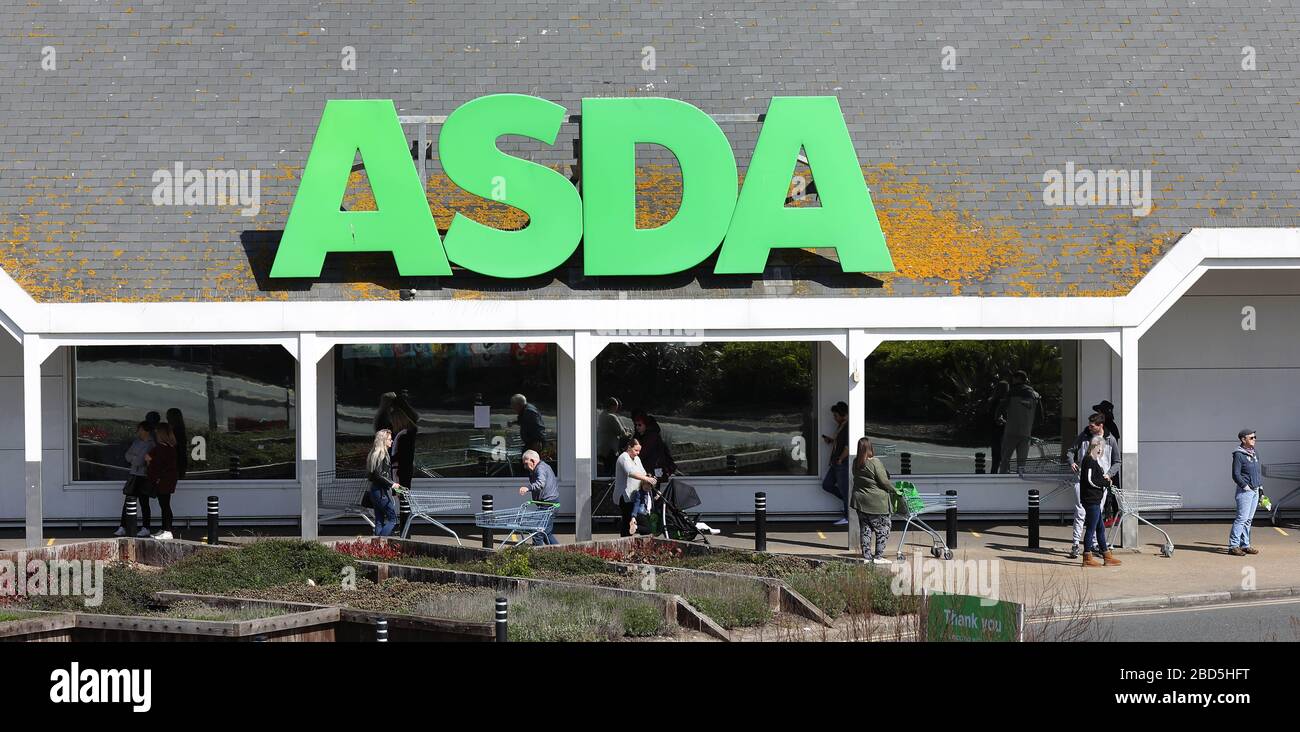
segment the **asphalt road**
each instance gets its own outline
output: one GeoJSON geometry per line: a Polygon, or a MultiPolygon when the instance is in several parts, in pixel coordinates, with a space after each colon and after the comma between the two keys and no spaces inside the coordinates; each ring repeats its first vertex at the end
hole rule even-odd
{"type": "MultiPolygon", "coordinates": [[[[1196,641],[1223,642],[1300,641],[1300,598],[1275,599],[1190,607],[1108,612],[1098,617],[1095,623],[1079,640],[1181,642],[1196,641]]],[[[1068,632],[1064,623],[1036,623],[1048,639],[1068,632]]],[[[1034,633],[1027,627],[1027,635],[1034,633]]]]}

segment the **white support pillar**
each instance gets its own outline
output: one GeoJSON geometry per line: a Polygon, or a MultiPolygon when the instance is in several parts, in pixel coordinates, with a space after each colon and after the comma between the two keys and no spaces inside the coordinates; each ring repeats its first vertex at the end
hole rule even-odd
{"type": "MultiPolygon", "coordinates": [[[[849,410],[847,425],[850,462],[856,454],[858,440],[866,435],[865,427],[866,417],[866,368],[865,361],[870,354],[881,342],[880,338],[868,335],[864,330],[848,330],[846,353],[848,365],[846,377],[849,410]]],[[[850,552],[860,551],[860,529],[856,511],[849,510],[848,548],[850,552]]],[[[850,466],[849,484],[845,487],[851,496],[852,490],[852,475],[850,466]]]]}
{"type": "MultiPolygon", "coordinates": [[[[1121,395],[1118,419],[1120,424],[1122,465],[1121,480],[1122,488],[1127,492],[1139,491],[1139,370],[1138,347],[1140,332],[1134,328],[1124,328],[1121,335],[1121,395]]],[[[1138,521],[1131,517],[1125,519],[1120,528],[1121,545],[1127,549],[1138,550],[1138,521]]]]}
{"type": "Polygon", "coordinates": [[[297,415],[297,461],[296,468],[300,490],[300,507],[301,535],[304,540],[315,540],[318,536],[318,497],[317,493],[318,435],[317,407],[318,399],[318,363],[322,355],[329,350],[329,345],[321,343],[315,333],[300,333],[298,342],[297,385],[295,396],[297,415]]]}
{"type": "Polygon", "coordinates": [[[23,410],[25,481],[25,538],[27,547],[39,547],[44,543],[43,526],[42,455],[42,423],[41,366],[49,352],[47,344],[42,343],[39,335],[25,334],[23,340],[23,410]]]}
{"type": "Polygon", "coordinates": [[[576,331],[574,337],[572,353],[567,359],[562,355],[560,374],[570,374],[571,391],[561,389],[561,394],[571,393],[573,409],[565,441],[561,442],[562,450],[561,467],[572,476],[574,488],[573,500],[576,541],[588,541],[593,537],[591,488],[594,471],[592,451],[594,388],[594,362],[604,344],[595,340],[590,332],[576,331]],[[566,441],[570,447],[563,447],[566,441]]]}

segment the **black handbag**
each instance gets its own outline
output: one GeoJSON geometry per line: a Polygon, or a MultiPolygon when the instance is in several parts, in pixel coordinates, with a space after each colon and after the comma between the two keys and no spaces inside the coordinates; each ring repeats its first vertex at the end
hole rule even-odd
{"type": "Polygon", "coordinates": [[[374,510],[375,506],[371,497],[371,492],[369,488],[366,488],[363,493],[361,500],[361,507],[374,510]]]}

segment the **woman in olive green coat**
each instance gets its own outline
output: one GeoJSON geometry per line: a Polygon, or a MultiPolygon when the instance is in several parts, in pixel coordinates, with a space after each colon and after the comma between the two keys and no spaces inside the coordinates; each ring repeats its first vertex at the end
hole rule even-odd
{"type": "Polygon", "coordinates": [[[869,438],[864,437],[858,441],[856,458],[852,467],[853,487],[849,502],[850,506],[858,512],[863,558],[878,564],[891,564],[885,556],[890,527],[893,499],[896,492],[887,470],[881,460],[875,456],[874,448],[869,438]]]}

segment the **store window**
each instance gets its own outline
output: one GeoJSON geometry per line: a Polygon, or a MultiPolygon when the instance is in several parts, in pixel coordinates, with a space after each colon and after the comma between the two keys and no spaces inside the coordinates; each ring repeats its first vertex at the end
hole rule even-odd
{"type": "Polygon", "coordinates": [[[597,359],[595,441],[597,475],[610,476],[620,431],[633,430],[632,414],[636,409],[648,412],[660,426],[663,439],[679,472],[689,475],[804,475],[816,473],[816,449],[813,442],[815,399],[814,343],[634,343],[609,345],[597,359]],[[613,399],[621,406],[615,413],[607,409],[613,399]]]}
{"type": "Polygon", "coordinates": [[[294,479],[296,452],[295,360],[281,346],[112,346],[76,347],[74,356],[77,453],[73,479],[84,481],[125,480],[129,470],[124,454],[135,438],[137,427],[153,411],[164,421],[184,423],[187,466],[184,480],[247,479],[294,479]]]}
{"type": "Polygon", "coordinates": [[[887,468],[895,475],[905,472],[905,462],[909,462],[911,474],[973,474],[981,467],[986,474],[999,471],[998,461],[1011,449],[1003,472],[1016,473],[1019,466],[1017,448],[1023,448],[1028,461],[1057,458],[1077,429],[1077,341],[888,341],[877,348],[866,361],[866,430],[887,468]],[[1015,385],[1017,372],[1024,372],[1024,385],[1015,385]]]}
{"type": "Polygon", "coordinates": [[[521,393],[540,415],[544,427],[542,457],[556,470],[556,379],[557,353],[554,345],[538,343],[477,343],[469,344],[412,344],[344,345],[335,348],[336,424],[336,467],[344,469],[360,469],[373,442],[375,414],[384,392],[402,393],[418,417],[415,477],[504,477],[524,475],[520,460],[525,447],[518,416],[512,407],[511,396],[521,393]]]}

